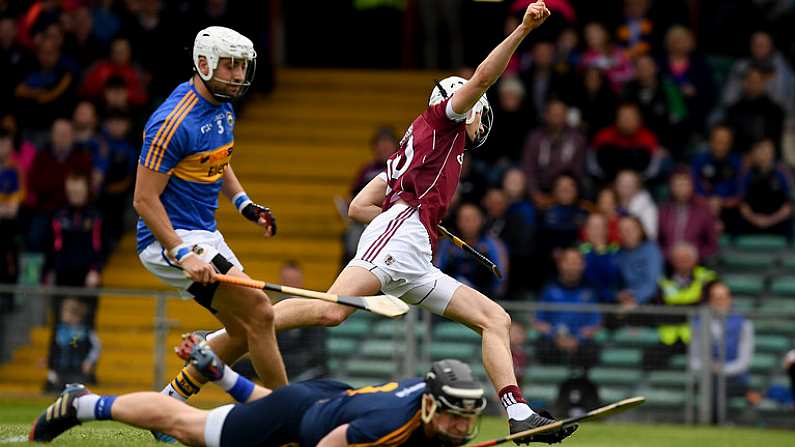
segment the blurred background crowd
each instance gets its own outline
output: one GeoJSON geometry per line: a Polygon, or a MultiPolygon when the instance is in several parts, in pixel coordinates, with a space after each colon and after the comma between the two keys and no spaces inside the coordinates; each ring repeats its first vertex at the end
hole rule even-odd
{"type": "MultiPolygon", "coordinates": [[[[471,245],[498,263],[506,277],[499,279],[449,243],[441,241],[435,258],[440,269],[496,299],[558,303],[611,303],[630,309],[642,304],[710,306],[730,312],[732,296],[715,271],[720,240],[750,234],[778,235],[790,241],[793,229],[791,165],[795,158],[795,4],[788,0],[626,0],[622,1],[546,0],[553,17],[528,38],[489,97],[496,114],[493,132],[485,145],[467,155],[456,200],[446,224],[471,245]]],[[[197,29],[213,24],[230,26],[253,38],[259,54],[256,87],[265,92],[273,86],[272,65],[443,69],[467,76],[489,48],[517,24],[529,1],[475,2],[460,0],[357,0],[344,5],[325,1],[310,15],[304,2],[109,0],[0,0],[0,253],[0,282],[14,283],[20,275],[19,253],[41,253],[42,283],[95,287],[101,284],[103,265],[133,218],[130,203],[143,120],[174,86],[190,76],[190,45],[197,29]],[[277,45],[267,25],[278,8],[283,8],[285,44],[277,45]],[[303,32],[324,39],[295,38],[303,32]]],[[[688,325],[675,318],[629,321],[623,316],[543,311],[523,323],[539,332],[534,354],[542,362],[587,366],[599,363],[599,330],[650,324],[658,328],[659,342],[644,352],[644,365],[653,368],[684,352],[692,337],[688,325]]],[[[92,331],[95,302],[62,298],[53,305],[64,336],[54,335],[50,360],[90,374],[99,345],[92,331]],[[71,341],[76,332],[86,344],[76,360],[57,355],[58,340],[71,341]]],[[[351,197],[383,169],[386,158],[397,149],[403,129],[376,129],[371,142],[374,159],[355,174],[351,197]]],[[[733,343],[725,374],[742,378],[748,369],[753,328],[739,315],[724,335],[733,343]]],[[[345,233],[345,261],[354,254],[360,228],[351,224],[345,233]]],[[[12,306],[10,297],[0,296],[0,310],[12,306]]],[[[517,369],[528,359],[516,350],[517,369]]],[[[517,330],[518,347],[526,331],[517,330]]],[[[290,263],[287,273],[301,269],[290,263]]]]}

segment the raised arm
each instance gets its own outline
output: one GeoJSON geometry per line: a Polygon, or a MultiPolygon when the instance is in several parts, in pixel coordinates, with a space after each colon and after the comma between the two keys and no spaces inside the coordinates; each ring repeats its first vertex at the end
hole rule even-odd
{"type": "Polygon", "coordinates": [[[488,89],[502,74],[505,70],[511,57],[524,39],[531,31],[541,25],[549,16],[550,12],[545,5],[543,0],[539,0],[528,6],[521,24],[492,51],[477,68],[471,79],[466,82],[453,96],[451,100],[451,105],[453,112],[462,115],[468,112],[488,89]]]}
{"type": "Polygon", "coordinates": [[[349,206],[348,213],[349,217],[353,220],[360,223],[367,224],[382,212],[381,206],[386,195],[387,184],[382,174],[372,179],[352,200],[349,206]]]}

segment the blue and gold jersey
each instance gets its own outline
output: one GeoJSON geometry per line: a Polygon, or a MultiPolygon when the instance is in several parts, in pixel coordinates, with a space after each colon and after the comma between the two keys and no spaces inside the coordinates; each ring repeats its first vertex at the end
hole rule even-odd
{"type": "MultiPolygon", "coordinates": [[[[176,229],[216,231],[215,213],[218,205],[218,197],[223,181],[223,172],[230,162],[234,144],[233,132],[235,117],[232,105],[228,103],[214,105],[202,98],[190,81],[179,85],[159,108],[152,115],[145,126],[139,164],[154,171],[167,174],[171,177],[160,199],[164,206],[172,225],[176,229]]],[[[156,239],[143,221],[139,219],[137,229],[137,249],[139,253],[156,239]]]]}
{"type": "Polygon", "coordinates": [[[299,433],[301,446],[317,445],[319,441],[338,426],[349,424],[347,432],[347,441],[350,446],[381,446],[385,447],[398,446],[429,446],[434,443],[425,438],[420,414],[422,396],[425,390],[425,382],[419,378],[410,379],[357,389],[349,389],[333,397],[318,401],[307,410],[301,421],[299,433]]]}

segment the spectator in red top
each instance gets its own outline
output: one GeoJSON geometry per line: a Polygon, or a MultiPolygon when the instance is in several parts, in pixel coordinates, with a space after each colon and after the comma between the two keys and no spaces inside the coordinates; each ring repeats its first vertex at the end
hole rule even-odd
{"type": "Polygon", "coordinates": [[[618,172],[624,170],[630,170],[642,173],[645,178],[655,177],[659,169],[659,160],[662,155],[657,138],[648,128],[644,127],[639,109],[635,104],[627,103],[619,107],[615,124],[598,132],[594,138],[592,146],[596,156],[597,166],[597,175],[608,181],[613,180],[618,172]]]}
{"type": "Polygon", "coordinates": [[[699,258],[702,263],[716,253],[718,249],[716,221],[707,204],[702,198],[695,196],[692,177],[688,170],[678,170],[672,176],[670,180],[671,199],[660,208],[658,238],[658,242],[666,259],[670,259],[672,248],[681,242],[688,242],[697,248],[699,258]]]}
{"type": "Polygon", "coordinates": [[[608,33],[604,26],[599,23],[593,22],[586,25],[584,32],[586,43],[588,48],[583,55],[581,62],[582,66],[598,68],[605,73],[614,92],[619,92],[625,83],[632,79],[634,75],[634,70],[629,60],[622,49],[612,44],[608,33]]]}
{"type": "Polygon", "coordinates": [[[564,102],[553,99],[547,103],[545,118],[545,126],[534,130],[530,134],[524,147],[522,163],[522,168],[527,179],[528,191],[536,206],[545,209],[553,204],[551,193],[554,182],[561,174],[568,173],[581,180],[584,176],[586,153],[586,140],[580,131],[567,125],[566,120],[568,108],[564,102]]]}
{"type": "Polygon", "coordinates": [[[139,72],[132,64],[130,42],[124,38],[117,38],[112,42],[109,59],[98,61],[86,74],[80,90],[81,95],[91,99],[96,99],[101,96],[108,80],[113,77],[118,77],[124,80],[127,90],[127,102],[133,106],[140,106],[146,103],[147,97],[139,72]]]}
{"type": "Polygon", "coordinates": [[[28,180],[28,191],[25,202],[28,209],[32,211],[28,237],[28,249],[35,251],[43,251],[47,245],[49,221],[51,216],[54,211],[67,204],[64,186],[67,173],[75,171],[90,172],[92,168],[89,154],[82,150],[74,148],[74,134],[71,122],[65,119],[58,119],[52,125],[51,142],[48,146],[36,154],[28,180]]]}
{"type": "Polygon", "coordinates": [[[619,227],[620,216],[618,198],[615,191],[612,188],[608,187],[602,189],[597,196],[596,205],[596,211],[605,217],[607,222],[608,232],[607,242],[611,244],[616,244],[620,242],[619,227]]]}

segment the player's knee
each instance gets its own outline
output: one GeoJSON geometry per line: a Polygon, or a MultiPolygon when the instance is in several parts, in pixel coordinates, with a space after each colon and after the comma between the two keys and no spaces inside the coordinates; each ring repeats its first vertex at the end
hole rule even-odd
{"type": "Polygon", "coordinates": [[[243,317],[244,322],[244,326],[249,333],[253,332],[258,333],[263,330],[266,330],[273,327],[274,321],[274,313],[272,305],[264,298],[250,308],[243,317]]]}
{"type": "Polygon", "coordinates": [[[491,329],[495,329],[506,332],[509,331],[512,321],[510,316],[505,309],[493,302],[486,312],[486,317],[487,327],[491,329]]]}
{"type": "Polygon", "coordinates": [[[328,305],[323,307],[320,316],[320,325],[328,327],[337,326],[347,319],[351,312],[343,306],[337,305],[328,305]]]}

